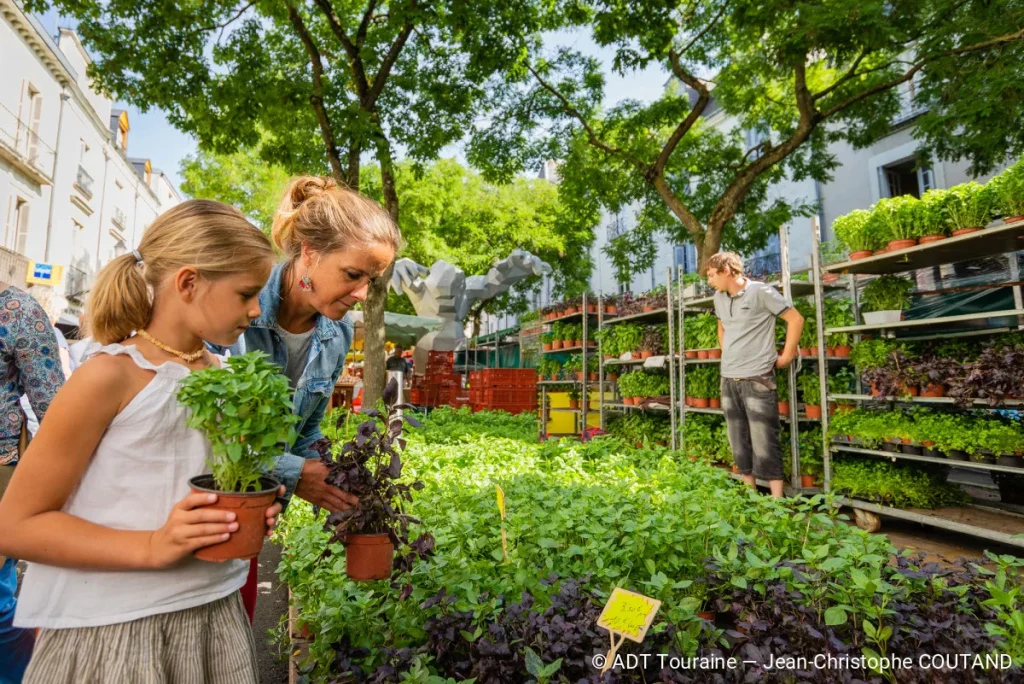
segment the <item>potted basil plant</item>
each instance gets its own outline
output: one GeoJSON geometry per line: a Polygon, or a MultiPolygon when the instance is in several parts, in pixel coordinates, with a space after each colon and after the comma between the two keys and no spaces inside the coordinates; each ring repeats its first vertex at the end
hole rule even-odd
{"type": "Polygon", "coordinates": [[[238,528],[227,541],[201,548],[193,555],[203,560],[251,559],[260,553],[267,531],[265,512],[275,501],[281,483],[267,475],[276,459],[295,439],[295,424],[300,418],[293,413],[288,380],[263,352],[253,352],[227,358],[224,366],[190,373],[181,383],[178,392],[178,401],[189,410],[188,425],[204,433],[211,444],[210,473],[194,477],[188,481],[193,491],[217,493],[217,501],[206,507],[235,513],[238,528]]]}
{"type": "Polygon", "coordinates": [[[346,574],[355,581],[367,581],[387,579],[391,576],[395,551],[400,545],[409,546],[415,551],[424,546],[434,547],[428,532],[413,545],[409,544],[408,529],[410,524],[420,524],[419,520],[403,512],[404,504],[412,501],[412,491],[420,491],[424,485],[421,481],[402,482],[403,464],[401,454],[406,445],[403,430],[405,422],[414,427],[423,427],[417,420],[403,411],[413,409],[410,405],[397,403],[398,387],[396,379],[391,378],[383,394],[384,412],[365,408],[362,413],[370,418],[359,425],[353,438],[344,444],[335,456],[332,441],[326,437],[312,444],[329,470],[325,482],[358,497],[358,507],[332,513],[326,520],[325,529],[333,532],[331,542],[342,542],[346,549],[346,574]]]}
{"type": "Polygon", "coordinates": [[[898,322],[902,320],[903,312],[910,304],[910,294],[914,286],[913,281],[904,277],[885,275],[872,280],[865,288],[862,297],[862,308],[865,324],[881,324],[898,322]]]}

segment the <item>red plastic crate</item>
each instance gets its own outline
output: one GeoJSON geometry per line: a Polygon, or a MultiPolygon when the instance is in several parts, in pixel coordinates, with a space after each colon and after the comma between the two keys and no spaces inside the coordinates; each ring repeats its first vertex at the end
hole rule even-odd
{"type": "Polygon", "coordinates": [[[535,385],[537,381],[537,373],[536,369],[529,368],[523,369],[495,369],[485,369],[481,371],[481,381],[488,386],[522,386],[535,385]]]}
{"type": "Polygon", "coordinates": [[[536,403],[537,399],[536,390],[533,388],[483,388],[482,402],[490,404],[526,405],[530,403],[536,403]]]}

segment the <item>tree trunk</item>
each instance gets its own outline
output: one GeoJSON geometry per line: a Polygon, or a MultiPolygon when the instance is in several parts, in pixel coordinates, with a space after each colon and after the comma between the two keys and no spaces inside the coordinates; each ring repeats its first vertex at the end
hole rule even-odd
{"type": "MultiPolygon", "coordinates": [[[[364,316],[364,372],[363,407],[373,407],[382,396],[387,376],[385,365],[385,334],[384,315],[387,299],[387,292],[393,270],[393,262],[386,270],[371,286],[363,306],[364,316]]],[[[399,211],[399,202],[395,187],[394,166],[388,141],[381,136],[377,141],[377,154],[382,176],[382,187],[386,208],[393,221],[398,225],[399,211]]]]}

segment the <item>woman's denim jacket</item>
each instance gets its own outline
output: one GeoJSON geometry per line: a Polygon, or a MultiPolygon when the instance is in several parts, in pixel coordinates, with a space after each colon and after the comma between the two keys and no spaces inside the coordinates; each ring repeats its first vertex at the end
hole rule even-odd
{"type": "MultiPolygon", "coordinates": [[[[346,357],[353,339],[354,329],[347,315],[342,321],[333,321],[324,316],[318,315],[306,366],[297,384],[293,398],[294,410],[301,418],[297,426],[298,437],[290,452],[283,454],[278,458],[271,474],[286,486],[285,502],[289,501],[299,478],[305,459],[320,457],[310,446],[322,437],[320,426],[335,385],[343,370],[346,357]]],[[[287,361],[286,345],[278,332],[277,316],[280,300],[281,282],[285,264],[279,264],[273,269],[269,279],[259,296],[261,316],[253,320],[243,336],[227,350],[233,355],[259,350],[268,354],[273,362],[285,369],[287,361]]],[[[224,348],[212,347],[219,353],[223,353],[224,348]]]]}

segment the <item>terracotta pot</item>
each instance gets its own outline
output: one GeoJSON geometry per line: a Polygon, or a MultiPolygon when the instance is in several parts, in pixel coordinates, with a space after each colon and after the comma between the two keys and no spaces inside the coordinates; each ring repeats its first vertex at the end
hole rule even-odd
{"type": "Polygon", "coordinates": [[[346,573],[349,578],[358,581],[370,581],[388,579],[392,574],[394,550],[393,544],[387,534],[350,534],[345,537],[346,561],[346,573]]]}
{"type": "Polygon", "coordinates": [[[810,355],[813,357],[817,357],[819,353],[819,348],[817,347],[811,347],[810,350],[810,355]]]}
{"type": "Polygon", "coordinates": [[[579,339],[577,339],[573,341],[573,347],[583,347],[583,340],[579,339]]]}
{"type": "Polygon", "coordinates": [[[827,273],[822,276],[822,282],[826,284],[833,284],[840,281],[840,277],[838,274],[832,273],[827,273]]]}
{"type": "MultiPolygon", "coordinates": [[[[715,619],[715,613],[710,611],[700,611],[696,614],[702,619],[713,622],[715,619]]],[[[694,457],[692,460],[696,460],[694,457]]]]}
{"type": "Polygon", "coordinates": [[[839,404],[834,406],[834,412],[841,413],[846,413],[855,410],[855,406],[851,404],[839,404]]]}
{"type": "Polygon", "coordinates": [[[555,350],[563,349],[564,341],[560,340],[556,340],[552,342],[552,349],[555,350]]]}
{"type": "Polygon", "coordinates": [[[232,533],[227,541],[201,548],[193,554],[201,560],[216,561],[235,559],[247,560],[258,556],[266,538],[266,511],[275,501],[280,484],[277,480],[267,477],[260,477],[260,491],[243,493],[223,492],[217,490],[212,475],[207,474],[194,477],[188,481],[193,493],[215,493],[218,497],[216,502],[201,508],[235,513],[238,530],[232,533]]]}
{"type": "Polygon", "coordinates": [[[699,356],[697,351],[689,351],[689,350],[684,353],[686,359],[695,359],[699,356]]]}
{"type": "Polygon", "coordinates": [[[826,347],[826,357],[829,358],[834,358],[835,356],[835,348],[833,347],[826,347]]]}
{"type": "Polygon", "coordinates": [[[934,384],[930,384],[921,387],[920,396],[923,397],[945,397],[945,386],[940,383],[935,383],[934,384]]]}
{"type": "Polygon", "coordinates": [[[850,253],[850,260],[853,261],[867,258],[873,256],[874,253],[870,250],[858,250],[850,253]]]}
{"type": "Polygon", "coordinates": [[[975,232],[981,231],[984,227],[979,226],[977,227],[965,228],[957,230],[952,233],[952,236],[955,237],[968,234],[975,232]]]}
{"type": "Polygon", "coordinates": [[[935,443],[934,441],[926,440],[927,441],[922,441],[922,446],[926,448],[930,448],[934,447],[935,443]]]}
{"type": "Polygon", "coordinates": [[[693,405],[693,398],[689,396],[686,396],[684,400],[684,404],[688,407],[692,407],[693,405]]]}
{"type": "Polygon", "coordinates": [[[654,311],[655,307],[648,305],[644,304],[642,308],[642,312],[645,313],[649,313],[654,311]]]}
{"type": "Polygon", "coordinates": [[[918,243],[916,239],[901,239],[888,242],[887,249],[891,252],[909,248],[914,246],[918,243]]]}
{"type": "Polygon", "coordinates": [[[874,257],[875,256],[882,255],[888,253],[888,249],[883,249],[873,252],[874,257]]]}
{"type": "Polygon", "coordinates": [[[543,350],[546,351],[551,351],[552,349],[552,343],[543,343],[543,350]]]}
{"type": "Polygon", "coordinates": [[[568,401],[570,410],[571,409],[578,409],[579,407],[579,400],[577,399],[569,399],[568,401]]]}
{"type": "Polygon", "coordinates": [[[778,404],[778,410],[780,415],[789,415],[790,411],[790,402],[783,402],[779,401],[778,404]]]}
{"type": "Polygon", "coordinates": [[[639,351],[639,357],[642,361],[643,360],[650,358],[653,356],[653,352],[644,350],[639,351]]]}
{"type": "Polygon", "coordinates": [[[606,305],[605,313],[609,315],[617,315],[617,305],[606,305]]]}
{"type": "Polygon", "coordinates": [[[591,382],[597,382],[599,378],[599,373],[595,372],[588,374],[588,380],[591,382]]]}
{"type": "Polygon", "coordinates": [[[1024,221],[1024,215],[1013,216],[1004,218],[1004,224],[1009,224],[1024,221]]]}
{"type": "Polygon", "coordinates": [[[927,244],[939,241],[946,239],[946,235],[929,235],[919,239],[919,244],[927,244]]]}
{"type": "Polygon", "coordinates": [[[903,386],[904,391],[912,397],[916,397],[919,396],[919,387],[915,385],[910,386],[903,386]]]}
{"type": "Polygon", "coordinates": [[[615,360],[615,357],[610,355],[605,355],[604,357],[604,361],[610,361],[615,360]]]}
{"type": "Polygon", "coordinates": [[[806,417],[812,419],[817,418],[821,418],[821,405],[805,405],[805,409],[806,417]]]}
{"type": "Polygon", "coordinates": [[[814,480],[814,476],[810,475],[801,475],[801,486],[804,488],[809,488],[814,487],[815,483],[814,480]]]}
{"type": "Polygon", "coordinates": [[[588,304],[587,307],[588,313],[590,313],[594,314],[598,313],[598,308],[596,304],[588,304]]]}
{"type": "Polygon", "coordinates": [[[812,356],[810,348],[799,348],[799,354],[804,357],[808,357],[812,356]]]}
{"type": "Polygon", "coordinates": [[[577,371],[575,374],[578,381],[583,381],[585,378],[585,372],[581,371],[577,371]]]}
{"type": "Polygon", "coordinates": [[[709,399],[705,398],[696,398],[693,399],[695,408],[709,408],[709,399]]]}
{"type": "Polygon", "coordinates": [[[722,349],[712,349],[708,351],[708,357],[711,359],[720,359],[722,356],[722,349]]]}
{"type": "Polygon", "coordinates": [[[618,378],[618,374],[614,373],[609,373],[607,376],[607,380],[610,382],[616,382],[618,378]]]}
{"type": "Polygon", "coordinates": [[[721,402],[720,398],[709,398],[709,408],[721,408],[721,402]]]}
{"type": "Polygon", "coordinates": [[[880,396],[880,390],[878,390],[875,384],[872,384],[870,388],[871,395],[874,396],[880,396]]]}
{"type": "Polygon", "coordinates": [[[731,472],[734,474],[739,474],[739,469],[737,465],[733,464],[731,468],[731,472]]]}
{"type": "Polygon", "coordinates": [[[698,350],[697,353],[697,358],[703,360],[705,360],[709,358],[709,352],[706,350],[698,350]]]}
{"type": "Polygon", "coordinates": [[[846,345],[840,345],[835,347],[834,348],[834,356],[838,358],[848,358],[850,355],[852,350],[852,346],[846,345]]]}
{"type": "Polygon", "coordinates": [[[572,315],[580,313],[580,308],[578,307],[572,307],[567,310],[567,315],[572,315]]]}

